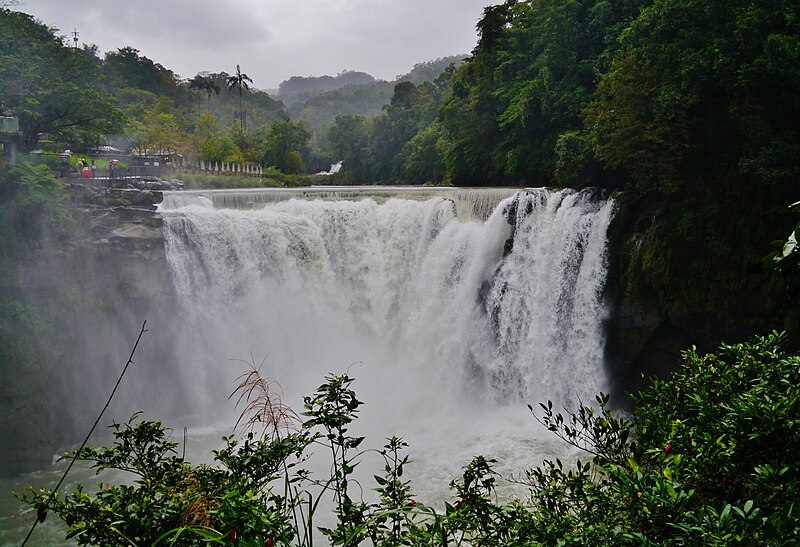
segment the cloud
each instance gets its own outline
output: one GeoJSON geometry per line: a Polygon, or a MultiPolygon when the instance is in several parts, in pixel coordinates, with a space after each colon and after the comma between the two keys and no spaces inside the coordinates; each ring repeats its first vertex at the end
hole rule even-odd
{"type": "Polygon", "coordinates": [[[95,0],[24,0],[20,8],[67,34],[77,27],[82,42],[97,44],[103,52],[131,45],[143,54],[187,78],[203,70],[232,72],[238,62],[260,88],[277,87],[278,83],[293,75],[335,74],[344,69],[363,70],[385,80],[406,72],[416,63],[448,55],[470,52],[476,41],[475,25],[487,0],[231,0],[226,2],[199,0],[109,0],[99,3],[95,0]]]}

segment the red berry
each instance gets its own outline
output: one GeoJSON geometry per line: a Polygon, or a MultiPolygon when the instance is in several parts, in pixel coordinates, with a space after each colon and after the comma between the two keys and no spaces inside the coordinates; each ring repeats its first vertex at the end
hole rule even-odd
{"type": "Polygon", "coordinates": [[[667,455],[670,452],[671,448],[671,443],[668,443],[665,448],[664,450],[667,455]]]}

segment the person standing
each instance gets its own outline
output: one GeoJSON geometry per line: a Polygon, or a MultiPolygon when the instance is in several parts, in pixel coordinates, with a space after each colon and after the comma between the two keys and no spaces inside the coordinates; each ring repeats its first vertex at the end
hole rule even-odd
{"type": "Polygon", "coordinates": [[[92,159],[91,162],[90,168],[90,172],[91,178],[95,178],[96,174],[96,165],[94,159],[92,159]]]}

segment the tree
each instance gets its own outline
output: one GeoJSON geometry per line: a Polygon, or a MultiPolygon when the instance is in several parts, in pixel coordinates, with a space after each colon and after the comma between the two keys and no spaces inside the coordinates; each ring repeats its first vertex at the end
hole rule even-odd
{"type": "Polygon", "coordinates": [[[480,39],[471,57],[460,66],[453,77],[453,92],[444,102],[439,118],[445,132],[445,162],[456,183],[485,184],[508,182],[520,183],[551,184],[555,177],[556,144],[561,134],[582,129],[581,109],[591,96],[598,75],[606,69],[611,55],[619,47],[617,36],[638,11],[641,0],[545,0],[537,2],[509,0],[502,4],[488,7],[478,25],[480,39]]]}
{"type": "Polygon", "coordinates": [[[220,94],[221,88],[207,73],[199,73],[188,82],[188,88],[193,91],[200,92],[206,92],[209,104],[213,93],[220,94]]]}
{"type": "Polygon", "coordinates": [[[246,132],[245,116],[242,105],[242,99],[243,89],[249,89],[249,84],[253,83],[252,79],[247,74],[243,74],[240,69],[240,65],[237,64],[236,69],[236,74],[228,78],[227,84],[229,92],[238,89],[239,103],[240,127],[246,132]]]}
{"type": "Polygon", "coordinates": [[[217,163],[229,162],[238,163],[242,162],[242,152],[230,136],[217,137],[213,135],[209,135],[202,140],[200,158],[206,162],[217,163]]]}
{"type": "Polygon", "coordinates": [[[118,88],[127,87],[145,90],[177,100],[186,95],[186,90],[180,85],[180,81],[174,72],[140,54],[139,50],[131,47],[123,47],[114,52],[107,53],[103,64],[103,71],[108,78],[110,86],[118,88]]]}
{"type": "Polygon", "coordinates": [[[274,124],[264,133],[258,136],[255,146],[256,159],[263,165],[275,167],[285,173],[298,173],[302,171],[302,155],[306,148],[310,135],[302,123],[286,120],[274,124]]]}
{"type": "Polygon", "coordinates": [[[343,162],[342,172],[339,176],[351,182],[361,183],[369,181],[368,163],[369,157],[369,144],[373,126],[372,119],[362,116],[337,116],[334,123],[328,130],[325,137],[330,154],[334,160],[343,162]]]}
{"type": "Polygon", "coordinates": [[[416,87],[411,81],[401,81],[395,85],[394,92],[389,104],[384,107],[385,113],[374,121],[370,150],[371,180],[392,181],[404,181],[404,163],[410,151],[407,143],[432,123],[441,102],[442,89],[430,82],[425,82],[416,87]]]}
{"type": "Polygon", "coordinates": [[[45,133],[53,139],[71,142],[97,142],[101,135],[119,131],[125,116],[115,105],[111,97],[100,85],[101,76],[98,68],[83,51],[67,47],[54,35],[54,30],[34,20],[30,15],[0,9],[0,111],[8,111],[19,117],[26,147],[33,148],[45,133]]]}
{"type": "Polygon", "coordinates": [[[129,124],[129,130],[132,148],[141,154],[153,154],[170,153],[179,149],[181,145],[189,140],[188,136],[180,125],[176,114],[170,109],[164,107],[164,102],[146,110],[143,116],[143,121],[136,120],[129,124]]]}
{"type": "Polygon", "coordinates": [[[582,404],[573,412],[555,410],[551,401],[530,408],[535,420],[563,441],[572,463],[549,459],[510,480],[529,489],[524,500],[498,501],[496,489],[501,478],[493,468],[496,461],[477,455],[449,485],[455,498],[437,508],[414,501],[412,485],[402,474],[411,462],[402,440],[392,436],[380,452],[385,473],[374,476],[378,501],[364,502],[362,482],[354,479],[355,468],[366,463],[365,437],[355,437],[354,427],[362,408],[348,375],[329,375],[312,396],[303,397],[305,422],[280,400],[270,380],[259,375],[257,368],[244,374],[235,392],[246,405],[239,422],[244,424],[243,439],[223,438],[223,447],[213,452],[214,465],[193,465],[178,456],[178,444],[161,422],[138,420],[138,413],[126,424],[112,424],[115,442],[109,447],[85,447],[68,457],[89,461],[95,470],[114,469],[134,474],[125,484],[105,486],[95,493],[82,489],[58,495],[50,489],[33,490],[17,497],[34,508],[41,522],[51,511],[68,524],[67,536],[82,545],[157,544],[205,545],[212,542],[251,545],[313,545],[315,532],[323,534],[330,545],[481,545],[485,547],[559,545],[672,546],[797,545],[800,539],[796,502],[800,493],[798,416],[800,412],[800,357],[782,351],[783,334],[773,333],[743,344],[722,345],[714,354],[700,355],[693,349],[683,353],[683,364],[669,380],[654,379],[649,389],[633,395],[634,409],[622,416],[610,408],[610,396],[599,394],[591,406],[582,404]],[[305,466],[313,446],[323,446],[330,455],[329,473],[311,475],[305,466]],[[319,518],[319,499],[332,495],[331,519],[319,518]]]}
{"type": "Polygon", "coordinates": [[[416,134],[404,147],[403,180],[411,183],[438,182],[444,180],[445,168],[441,151],[442,147],[442,132],[441,127],[438,123],[434,123],[416,134]]]}
{"type": "MultiPolygon", "coordinates": [[[[634,183],[652,187],[652,181],[670,174],[672,191],[678,186],[688,191],[697,192],[699,183],[716,193],[723,182],[729,193],[734,176],[749,193],[754,179],[779,191],[795,186],[800,167],[796,152],[800,142],[797,128],[800,121],[798,90],[800,83],[800,25],[796,16],[800,7],[796,0],[727,2],[723,0],[658,0],[646,6],[621,37],[621,50],[616,53],[611,70],[603,76],[598,90],[584,116],[596,140],[598,156],[627,172],[634,183]]],[[[785,195],[785,201],[792,201],[797,195],[785,195]]]]}

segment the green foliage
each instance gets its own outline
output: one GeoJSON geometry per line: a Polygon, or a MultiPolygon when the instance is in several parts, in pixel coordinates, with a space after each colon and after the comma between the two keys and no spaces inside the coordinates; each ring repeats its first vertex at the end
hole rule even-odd
{"type": "Polygon", "coordinates": [[[461,478],[450,483],[457,500],[439,511],[413,501],[411,485],[402,475],[410,462],[405,441],[392,436],[380,452],[385,473],[374,476],[379,500],[370,504],[353,497],[352,474],[364,453],[358,451],[364,439],[349,434],[361,406],[348,375],[331,376],[304,402],[306,421],[296,433],[271,425],[292,418],[255,370],[244,376],[242,397],[250,401],[251,426],[263,422],[265,434],[259,441],[252,430],[242,443],[228,437],[224,449],[215,452],[217,467],[192,466],[176,456],[176,446],[158,421],[112,426],[116,440],[110,448],[86,448],[78,455],[98,468],[126,469],[137,477],[133,486],[109,486],[90,496],[81,488],[45,508],[47,489],[24,496],[42,519],[52,510],[70,526],[69,534],[82,544],[122,544],[173,541],[183,544],[226,541],[231,533],[241,545],[312,545],[315,513],[322,494],[333,494],[337,527],[319,529],[333,545],[420,545],[797,545],[800,541],[800,520],[796,503],[800,493],[800,357],[786,355],[780,348],[784,335],[775,333],[741,344],[723,345],[717,353],[699,356],[694,349],[683,354],[683,366],[671,379],[654,381],[651,387],[634,396],[635,408],[627,417],[611,411],[607,395],[598,395],[595,406],[580,405],[576,412],[559,413],[549,401],[533,414],[542,425],[592,459],[569,466],[556,459],[526,472],[520,481],[531,489],[529,501],[497,502],[495,490],[498,480],[492,461],[478,455],[465,468],[461,478]],[[331,477],[313,480],[302,468],[306,450],[319,445],[331,453],[331,477]]]}
{"type": "Polygon", "coordinates": [[[275,169],[265,169],[262,177],[248,177],[232,175],[188,174],[180,174],[179,179],[184,182],[186,189],[215,189],[281,187],[292,187],[307,186],[312,184],[312,178],[302,175],[287,175],[275,169]]]}
{"type": "Polygon", "coordinates": [[[631,56],[619,56],[614,59],[611,71],[602,77],[593,101],[584,112],[585,121],[592,129],[591,136],[594,141],[596,157],[609,167],[625,169],[631,182],[642,194],[653,189],[665,194],[674,193],[677,188],[678,167],[677,163],[683,157],[686,146],[685,130],[680,124],[668,126],[660,121],[650,107],[656,90],[653,70],[646,65],[639,64],[631,56]]]}
{"type": "MultiPolygon", "coordinates": [[[[773,267],[783,275],[786,283],[786,292],[789,299],[793,299],[800,295],[800,249],[798,246],[798,237],[800,237],[800,220],[795,228],[785,240],[777,240],[773,242],[774,251],[762,259],[762,262],[769,267],[773,267]]],[[[791,208],[796,211],[800,211],[800,202],[792,204],[791,208]]]]}
{"type": "Polygon", "coordinates": [[[638,2],[558,1],[520,2],[513,0],[486,9],[478,25],[480,40],[472,56],[457,70],[452,94],[440,112],[440,118],[449,138],[447,166],[455,181],[485,184],[506,181],[525,181],[529,184],[547,184],[553,182],[556,159],[555,146],[560,134],[581,129],[580,109],[594,90],[596,75],[607,67],[608,60],[617,46],[615,32],[638,11],[638,2]]]}
{"type": "Polygon", "coordinates": [[[306,151],[308,141],[311,136],[302,123],[285,120],[270,126],[255,137],[251,146],[255,149],[253,153],[258,163],[276,168],[284,173],[291,174],[301,173],[303,169],[302,156],[306,151]]]}
{"type": "Polygon", "coordinates": [[[144,56],[140,55],[139,50],[131,47],[123,47],[115,51],[106,53],[101,69],[108,79],[109,88],[128,88],[148,91],[157,95],[169,97],[174,100],[179,99],[182,91],[178,84],[179,80],[172,71],[144,56]]]}
{"type": "Polygon", "coordinates": [[[409,81],[417,85],[427,82],[435,82],[440,78],[443,73],[451,72],[466,59],[467,55],[453,55],[415,64],[412,68],[410,72],[404,75],[398,76],[397,81],[409,81]]]}
{"type": "Polygon", "coordinates": [[[279,93],[282,97],[296,95],[301,95],[300,99],[305,98],[314,93],[332,91],[349,86],[358,85],[366,85],[374,83],[375,79],[367,73],[354,71],[344,71],[334,76],[327,75],[316,77],[307,77],[293,76],[279,84],[279,93]]]}
{"type": "Polygon", "coordinates": [[[416,182],[432,180],[440,181],[444,176],[441,154],[436,144],[440,137],[440,128],[432,126],[449,81],[449,72],[432,82],[425,82],[417,86],[409,81],[402,81],[396,84],[389,104],[384,107],[384,114],[370,120],[362,116],[337,116],[334,124],[328,131],[325,138],[331,157],[344,161],[342,172],[338,179],[350,182],[369,183],[380,181],[399,183],[416,182]]]}
{"type": "Polygon", "coordinates": [[[94,495],[88,493],[79,485],[77,491],[46,505],[51,492],[45,488],[20,497],[36,508],[40,520],[44,520],[49,509],[69,525],[67,536],[82,545],[153,545],[168,541],[182,545],[198,545],[231,537],[246,545],[266,545],[268,538],[285,544],[294,537],[288,518],[280,509],[284,502],[282,498],[259,490],[260,485],[276,477],[281,461],[304,449],[307,439],[291,436],[272,444],[254,443],[249,436],[240,447],[235,439],[225,439],[227,447],[215,453],[215,459],[221,467],[191,466],[177,456],[176,443],[169,440],[168,432],[160,422],[136,421],[136,414],[126,425],[111,425],[116,441],[108,448],[87,447],[77,454],[79,459],[90,461],[96,470],[115,469],[131,472],[136,478],[133,485],[100,486],[94,495]]]}
{"type": "Polygon", "coordinates": [[[569,131],[559,135],[555,145],[556,162],[555,167],[555,180],[558,185],[573,188],[581,188],[599,180],[600,166],[594,157],[591,139],[586,131],[569,131]]]}
{"type": "Polygon", "coordinates": [[[200,155],[200,159],[207,162],[219,163],[226,162],[241,162],[242,158],[241,151],[230,136],[218,137],[212,135],[207,137],[203,140],[202,147],[202,151],[200,155]]]}
{"type": "Polygon", "coordinates": [[[441,181],[445,178],[445,167],[443,159],[443,153],[444,141],[442,128],[435,122],[418,133],[405,145],[403,150],[405,159],[403,165],[404,180],[411,183],[419,183],[441,181]]]}
{"type": "MultiPolygon", "coordinates": [[[[279,97],[285,103],[292,118],[304,122],[313,131],[323,135],[326,129],[333,125],[338,116],[355,116],[378,117],[383,111],[385,106],[390,103],[396,84],[402,82],[412,82],[416,87],[426,82],[434,83],[454,64],[458,64],[465,58],[462,54],[416,64],[408,74],[398,76],[393,82],[375,81],[371,76],[361,73],[345,72],[335,77],[304,78],[293,77],[281,84],[279,97]]],[[[344,158],[337,157],[330,160],[337,161],[344,158]]],[[[319,146],[324,149],[324,143],[320,142],[319,146]]]]}
{"type": "Polygon", "coordinates": [[[125,117],[102,86],[100,70],[91,57],[91,52],[69,48],[55,35],[53,30],[38,22],[29,15],[0,8],[0,111],[9,111],[20,118],[20,126],[26,146],[33,148],[44,133],[53,138],[71,142],[97,144],[101,135],[116,132],[122,125],[125,117]]]}
{"type": "Polygon", "coordinates": [[[281,99],[287,101],[289,115],[294,119],[304,122],[313,131],[323,134],[328,127],[332,125],[338,116],[365,116],[374,117],[381,114],[384,106],[391,100],[393,85],[387,82],[379,81],[368,85],[362,84],[354,84],[334,90],[315,94],[300,102],[289,103],[282,95],[281,99]]]}
{"type": "Polygon", "coordinates": [[[795,155],[782,153],[798,145],[796,129],[799,111],[790,97],[797,92],[800,23],[797,19],[798,2],[791,1],[742,3],[658,0],[643,7],[638,17],[621,34],[621,48],[610,71],[603,75],[599,89],[587,111],[587,121],[598,139],[598,155],[614,166],[623,167],[630,176],[630,183],[646,189],[665,184],[667,192],[697,182],[687,174],[703,172],[703,184],[720,186],[720,175],[757,175],[761,183],[779,184],[798,175],[795,155]]]}
{"type": "Polygon", "coordinates": [[[329,375],[325,384],[319,387],[313,396],[304,398],[304,415],[308,417],[302,427],[310,429],[321,428],[331,452],[332,460],[332,475],[326,487],[332,487],[335,498],[338,523],[336,529],[320,528],[333,545],[357,544],[364,539],[366,533],[363,528],[366,518],[367,505],[352,498],[350,494],[351,475],[358,464],[356,460],[358,454],[351,456],[351,452],[358,449],[365,438],[348,435],[349,426],[356,418],[362,402],[357,399],[351,385],[354,380],[346,375],[339,376],[329,375]]]}
{"type": "Polygon", "coordinates": [[[362,182],[370,180],[369,167],[370,163],[369,146],[373,124],[372,120],[363,116],[337,116],[334,123],[329,129],[326,136],[327,144],[332,156],[343,162],[343,172],[336,177],[349,182],[362,182]]]}
{"type": "Polygon", "coordinates": [[[46,234],[57,236],[60,229],[68,219],[65,207],[66,196],[65,185],[53,178],[49,168],[44,165],[35,166],[23,161],[18,165],[0,171],[0,257],[9,257],[16,256],[30,248],[39,244],[46,234]]]}
{"type": "Polygon", "coordinates": [[[142,121],[133,120],[128,124],[127,132],[130,144],[135,151],[140,154],[154,154],[163,152],[167,153],[177,151],[185,138],[177,117],[167,104],[162,101],[158,101],[152,107],[145,109],[142,115],[142,121]]]}
{"type": "MultiPolygon", "coordinates": [[[[239,65],[237,63],[236,68],[236,74],[229,77],[226,83],[229,91],[237,90],[239,98],[239,113],[243,116],[242,99],[242,95],[244,90],[249,88],[253,81],[247,74],[242,73],[239,65]]],[[[246,130],[245,119],[244,117],[240,117],[240,128],[244,131],[246,130]]]]}
{"type": "Polygon", "coordinates": [[[219,95],[221,90],[220,86],[214,81],[214,79],[207,74],[199,74],[188,81],[188,89],[197,92],[205,92],[207,95],[209,103],[214,92],[219,95]]]}
{"type": "Polygon", "coordinates": [[[723,345],[718,353],[701,356],[692,351],[684,353],[684,365],[670,380],[654,380],[653,386],[633,397],[636,405],[630,420],[613,418],[607,411],[607,398],[598,398],[601,414],[585,408],[565,419],[545,406],[543,422],[572,444],[588,450],[593,456],[592,466],[577,464],[576,470],[564,474],[560,462],[548,464],[528,475],[543,519],[565,544],[725,545],[794,544],[800,539],[800,525],[794,505],[800,477],[796,475],[798,436],[797,380],[800,373],[800,357],[788,357],[780,351],[781,334],[755,338],[751,344],[723,345]]]}

